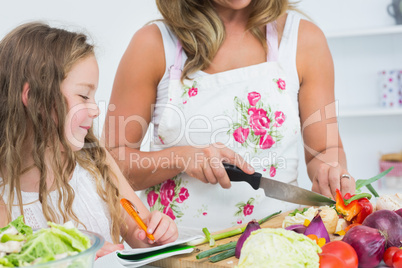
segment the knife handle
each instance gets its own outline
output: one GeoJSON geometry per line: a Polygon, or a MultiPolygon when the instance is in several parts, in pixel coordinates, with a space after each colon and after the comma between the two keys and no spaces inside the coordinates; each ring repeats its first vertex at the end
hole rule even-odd
{"type": "Polygon", "coordinates": [[[262,174],[256,172],[253,174],[248,174],[244,172],[236,166],[227,163],[223,163],[223,165],[227,173],[230,180],[231,181],[237,182],[242,181],[249,183],[252,187],[252,188],[256,190],[259,189],[262,174]]]}

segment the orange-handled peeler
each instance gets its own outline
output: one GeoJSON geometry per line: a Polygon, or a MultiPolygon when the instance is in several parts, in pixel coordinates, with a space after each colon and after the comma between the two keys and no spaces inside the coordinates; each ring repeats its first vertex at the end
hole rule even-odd
{"type": "Polygon", "coordinates": [[[155,242],[155,239],[153,235],[148,233],[147,231],[147,227],[143,221],[138,214],[139,213],[136,207],[128,200],[124,198],[123,197],[120,201],[121,204],[126,211],[136,222],[139,226],[139,227],[145,231],[147,237],[151,240],[155,242]]]}

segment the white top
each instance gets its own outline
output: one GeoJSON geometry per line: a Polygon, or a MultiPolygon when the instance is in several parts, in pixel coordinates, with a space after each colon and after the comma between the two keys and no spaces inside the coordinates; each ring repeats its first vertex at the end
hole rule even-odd
{"type": "MultiPolygon", "coordinates": [[[[73,203],[72,208],[77,217],[85,226],[75,224],[80,229],[84,229],[95,232],[103,236],[107,242],[113,242],[110,233],[110,217],[106,203],[101,198],[97,193],[95,180],[91,174],[77,163],[77,164],[72,177],[69,183],[75,193],[75,197],[73,203]]],[[[42,206],[39,200],[39,194],[36,192],[21,192],[22,196],[25,223],[32,228],[47,228],[47,221],[43,215],[42,206]]],[[[53,191],[49,193],[49,200],[52,206],[57,208],[57,203],[59,199],[59,195],[57,191],[53,191]]],[[[18,204],[12,210],[12,219],[14,219],[21,215],[18,204]]],[[[5,185],[5,193],[3,197],[4,202],[7,202],[8,196],[9,186],[5,185]]],[[[14,204],[18,203],[17,197],[14,198],[14,204]]]]}
{"type": "MultiPolygon", "coordinates": [[[[302,15],[294,11],[289,11],[283,33],[279,49],[279,56],[278,60],[281,65],[287,72],[287,88],[294,106],[298,111],[298,95],[300,82],[299,81],[296,64],[296,57],[298,33],[300,19],[302,19],[302,15]]],[[[166,65],[165,72],[157,87],[156,107],[153,112],[152,122],[154,126],[153,138],[157,138],[158,129],[162,114],[165,107],[164,104],[168,103],[169,70],[172,65],[173,67],[175,60],[175,53],[177,45],[177,38],[165,24],[161,21],[154,22],[159,28],[162,35],[166,65]]],[[[192,77],[190,78],[208,75],[206,72],[199,71],[189,77],[192,77]]],[[[187,59],[187,57],[183,49],[182,56],[182,69],[187,59]]]]}

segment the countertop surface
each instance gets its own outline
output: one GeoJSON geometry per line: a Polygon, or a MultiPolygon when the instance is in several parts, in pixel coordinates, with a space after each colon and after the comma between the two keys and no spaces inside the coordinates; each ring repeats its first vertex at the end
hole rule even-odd
{"type": "MultiPolygon", "coordinates": [[[[124,266],[118,261],[118,257],[114,252],[110,254],[96,260],[94,264],[94,268],[111,268],[109,267],[118,268],[122,268],[126,267],[124,266]]],[[[381,195],[390,194],[395,194],[395,190],[384,188],[381,189],[377,189],[381,197],[381,195]]],[[[146,268],[167,267],[165,266],[161,266],[147,265],[145,266],[141,266],[146,268]]],[[[377,267],[387,267],[383,262],[377,267]]],[[[174,258],[179,258],[179,256],[174,256],[176,257],[171,257],[174,258]]],[[[373,203],[375,203],[375,200],[372,200],[373,203]]],[[[130,247],[126,244],[125,245],[126,247],[130,247]]],[[[398,192],[402,192],[402,191],[396,191],[398,192]]],[[[269,226],[264,226],[267,227],[271,227],[269,226]]],[[[277,223],[273,224],[277,225],[277,223]]]]}

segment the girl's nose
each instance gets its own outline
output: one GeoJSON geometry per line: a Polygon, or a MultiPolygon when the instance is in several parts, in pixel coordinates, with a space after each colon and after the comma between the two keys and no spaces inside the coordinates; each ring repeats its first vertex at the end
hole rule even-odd
{"type": "Polygon", "coordinates": [[[100,112],[100,110],[97,104],[95,103],[91,103],[89,107],[88,108],[88,113],[91,118],[95,118],[99,116],[100,112]]]}

